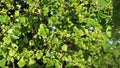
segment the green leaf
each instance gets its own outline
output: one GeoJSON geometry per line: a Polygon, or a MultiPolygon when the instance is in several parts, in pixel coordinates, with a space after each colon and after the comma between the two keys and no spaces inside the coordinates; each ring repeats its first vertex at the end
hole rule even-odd
{"type": "Polygon", "coordinates": [[[60,3],[63,4],[64,4],[64,0],[60,0],[60,3]]]}
{"type": "Polygon", "coordinates": [[[10,20],[10,18],[6,15],[0,15],[0,22],[7,24],[9,24],[10,20]]]}
{"type": "Polygon", "coordinates": [[[18,49],[18,46],[16,44],[12,43],[13,50],[14,48],[17,52],[18,49]]]}
{"type": "Polygon", "coordinates": [[[34,61],[31,57],[29,60],[29,65],[31,65],[35,63],[35,59],[34,61]]]}
{"type": "Polygon", "coordinates": [[[56,60],[55,63],[55,68],[60,68],[60,64],[58,60],[56,60]]]}
{"type": "Polygon", "coordinates": [[[47,7],[43,7],[44,13],[44,15],[47,15],[49,11],[49,8],[47,7]]]}
{"type": "Polygon", "coordinates": [[[19,39],[19,37],[21,34],[20,30],[13,28],[12,28],[7,31],[11,38],[14,39],[19,39]]]}
{"type": "Polygon", "coordinates": [[[11,35],[11,38],[14,39],[19,39],[19,37],[15,35],[11,35]]]}
{"type": "Polygon", "coordinates": [[[9,37],[4,37],[3,40],[5,44],[10,44],[11,42],[11,38],[9,37]]]}
{"type": "Polygon", "coordinates": [[[9,54],[11,56],[15,56],[13,55],[17,52],[13,49],[10,49],[9,54]]]}
{"type": "Polygon", "coordinates": [[[53,44],[59,44],[59,42],[58,38],[53,38],[52,43],[53,44]]]}
{"type": "Polygon", "coordinates": [[[44,38],[47,38],[48,30],[46,27],[46,25],[42,24],[40,24],[40,28],[38,30],[38,34],[44,38]]]}
{"type": "Polygon", "coordinates": [[[111,31],[107,31],[106,33],[108,37],[113,37],[110,35],[112,35],[111,31]]]}
{"type": "Polygon", "coordinates": [[[30,46],[34,46],[35,45],[34,40],[30,40],[29,43],[30,46]]]}
{"type": "Polygon", "coordinates": [[[26,17],[22,16],[19,16],[18,18],[21,24],[25,26],[28,26],[28,22],[26,22],[26,17]]]}
{"type": "Polygon", "coordinates": [[[80,5],[76,7],[76,11],[79,13],[82,11],[83,7],[84,6],[80,5]]]}
{"type": "Polygon", "coordinates": [[[26,61],[22,58],[21,58],[18,63],[17,63],[19,67],[24,67],[26,63],[26,61]]]}
{"type": "Polygon", "coordinates": [[[21,28],[21,24],[19,23],[14,23],[14,25],[10,28],[13,29],[20,29],[21,28]]]}
{"type": "Polygon", "coordinates": [[[84,31],[83,30],[80,30],[76,31],[77,38],[78,37],[83,36],[84,35],[84,31]]]}
{"type": "Polygon", "coordinates": [[[90,60],[92,60],[90,56],[89,56],[87,61],[90,62],[92,61],[90,60]]]}
{"type": "Polygon", "coordinates": [[[75,32],[79,30],[78,29],[75,25],[73,28],[74,33],[75,32]]]}
{"type": "MultiPolygon", "coordinates": [[[[19,11],[15,11],[15,15],[16,17],[19,16],[19,11]]],[[[20,5],[16,5],[18,6],[19,9],[20,7],[20,5]]]]}
{"type": "Polygon", "coordinates": [[[98,11],[98,15],[102,18],[107,18],[109,16],[101,11],[98,11]]]}
{"type": "Polygon", "coordinates": [[[26,35],[23,40],[26,44],[28,41],[28,39],[26,35]]]}
{"type": "Polygon", "coordinates": [[[1,67],[5,66],[6,62],[6,59],[4,58],[0,60],[0,65],[1,67]]]}
{"type": "Polygon", "coordinates": [[[64,51],[67,51],[67,48],[68,46],[64,44],[62,47],[63,52],[64,51]]]}
{"type": "Polygon", "coordinates": [[[38,50],[35,55],[36,55],[36,58],[39,59],[43,56],[43,55],[42,51],[38,50]]]}
{"type": "Polygon", "coordinates": [[[98,5],[100,9],[103,9],[107,7],[111,2],[111,0],[98,0],[98,5]]]}
{"type": "Polygon", "coordinates": [[[47,63],[46,67],[50,67],[54,65],[54,61],[52,59],[48,59],[47,62],[47,63]]]}
{"type": "Polygon", "coordinates": [[[29,58],[35,53],[31,50],[29,51],[23,51],[25,52],[24,55],[25,58],[29,58]]]}

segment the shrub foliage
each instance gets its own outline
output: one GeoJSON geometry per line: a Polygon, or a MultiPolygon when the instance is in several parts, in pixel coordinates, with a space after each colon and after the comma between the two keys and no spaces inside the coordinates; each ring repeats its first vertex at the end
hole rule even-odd
{"type": "Polygon", "coordinates": [[[0,0],[0,67],[5,68],[15,68],[19,67],[32,68],[113,68],[111,67],[119,68],[120,62],[119,64],[120,59],[119,48],[120,41],[113,38],[112,37],[112,25],[113,27],[112,18],[112,1],[110,0],[0,0]]]}

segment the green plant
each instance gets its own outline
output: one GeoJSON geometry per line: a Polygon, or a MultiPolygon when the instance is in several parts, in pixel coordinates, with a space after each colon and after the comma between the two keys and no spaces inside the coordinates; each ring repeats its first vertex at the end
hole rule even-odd
{"type": "Polygon", "coordinates": [[[112,1],[110,0],[0,0],[0,53],[0,67],[4,67],[8,68],[11,67],[15,67],[38,68],[109,68],[113,67],[119,68],[119,62],[120,58],[119,49],[120,48],[118,40],[112,38],[112,6],[112,1]]]}

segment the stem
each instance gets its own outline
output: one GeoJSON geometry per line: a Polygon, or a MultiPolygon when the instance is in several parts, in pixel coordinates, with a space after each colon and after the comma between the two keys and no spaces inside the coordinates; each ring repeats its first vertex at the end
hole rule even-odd
{"type": "Polygon", "coordinates": [[[12,62],[13,68],[15,68],[15,66],[14,62],[12,62]]]}

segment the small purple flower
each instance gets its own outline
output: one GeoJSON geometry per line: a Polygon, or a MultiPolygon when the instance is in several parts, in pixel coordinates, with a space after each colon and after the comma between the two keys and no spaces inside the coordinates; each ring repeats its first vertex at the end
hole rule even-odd
{"type": "Polygon", "coordinates": [[[52,30],[55,30],[57,28],[54,26],[52,26],[52,30]]]}
{"type": "Polygon", "coordinates": [[[16,22],[19,22],[19,19],[15,19],[16,22]]]}
{"type": "Polygon", "coordinates": [[[36,39],[37,37],[37,35],[35,35],[34,34],[33,39],[36,39]]]}
{"type": "Polygon", "coordinates": [[[94,31],[94,27],[92,25],[91,27],[90,25],[89,30],[94,31]]]}
{"type": "Polygon", "coordinates": [[[54,12],[52,11],[50,11],[50,13],[52,16],[54,12]]]}
{"type": "Polygon", "coordinates": [[[48,52],[47,57],[50,57],[50,53],[49,54],[48,52]]]}
{"type": "Polygon", "coordinates": [[[114,40],[110,40],[108,41],[109,45],[113,45],[114,44],[114,40]]]}

